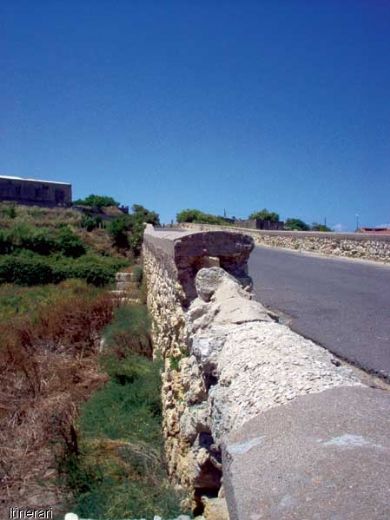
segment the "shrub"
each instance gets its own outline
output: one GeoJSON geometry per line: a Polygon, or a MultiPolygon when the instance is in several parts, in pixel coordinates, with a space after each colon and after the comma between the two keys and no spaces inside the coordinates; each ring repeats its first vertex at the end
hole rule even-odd
{"type": "Polygon", "coordinates": [[[142,266],[135,266],[132,271],[133,275],[133,280],[137,283],[138,287],[141,287],[143,280],[143,270],[142,266]]]}
{"type": "Polygon", "coordinates": [[[2,208],[2,214],[6,217],[10,219],[12,219],[16,218],[17,214],[16,206],[15,204],[11,204],[9,205],[4,205],[2,208]]]}
{"type": "Polygon", "coordinates": [[[178,223],[190,222],[197,223],[213,224],[222,225],[227,223],[226,219],[223,217],[205,213],[199,210],[195,209],[187,209],[177,213],[176,219],[178,223]]]}
{"type": "Polygon", "coordinates": [[[159,217],[157,213],[149,210],[140,205],[133,205],[132,210],[134,212],[128,215],[124,215],[114,220],[109,224],[108,229],[113,241],[113,244],[120,249],[130,249],[134,256],[138,256],[141,251],[143,239],[144,227],[144,223],[150,223],[155,225],[159,225],[159,217]]]}
{"type": "Polygon", "coordinates": [[[0,230],[0,253],[1,255],[6,254],[8,254],[12,252],[12,244],[10,240],[7,232],[3,230],[0,230]]]}
{"type": "Polygon", "coordinates": [[[6,256],[0,257],[0,283],[15,283],[21,285],[36,285],[50,283],[53,281],[53,275],[52,268],[45,258],[25,258],[8,255],[6,256]]]}
{"type": "Polygon", "coordinates": [[[85,280],[89,283],[99,287],[114,282],[116,272],[129,263],[125,260],[110,257],[106,257],[94,255],[85,255],[71,262],[66,259],[59,259],[53,263],[52,267],[53,279],[54,283],[70,278],[77,278],[85,280]]]}
{"type": "Polygon", "coordinates": [[[58,252],[71,257],[75,258],[85,254],[86,248],[78,236],[73,232],[69,226],[62,225],[56,230],[44,227],[39,228],[26,223],[22,222],[5,231],[0,232],[0,252],[4,255],[13,251],[28,250],[43,255],[49,255],[58,252]]]}
{"type": "Polygon", "coordinates": [[[312,232],[313,231],[328,232],[332,232],[332,230],[327,226],[325,224],[313,223],[311,227],[312,232]]]}
{"type": "Polygon", "coordinates": [[[130,218],[128,216],[124,216],[113,220],[109,225],[108,230],[113,240],[114,245],[119,248],[128,248],[129,246],[128,232],[132,226],[130,218]]]}
{"type": "Polygon", "coordinates": [[[284,228],[287,230],[306,231],[310,230],[310,226],[300,219],[294,218],[288,218],[285,223],[284,228]]]}
{"type": "Polygon", "coordinates": [[[57,250],[66,256],[74,258],[78,258],[86,253],[86,249],[80,238],[72,232],[70,228],[66,226],[61,227],[59,231],[55,241],[57,250]]]}
{"type": "Polygon", "coordinates": [[[31,253],[29,257],[27,254],[13,255],[7,255],[0,257],[0,283],[14,283],[20,285],[28,286],[51,283],[57,283],[69,278],[77,278],[85,280],[89,283],[99,287],[114,282],[116,272],[120,269],[128,265],[127,261],[122,259],[92,255],[85,255],[76,259],[72,259],[64,257],[45,257],[31,253]]]}
{"type": "Polygon", "coordinates": [[[277,222],[279,221],[279,214],[275,212],[271,212],[264,208],[263,210],[255,212],[249,215],[248,219],[256,219],[268,221],[277,222]]]}
{"type": "Polygon", "coordinates": [[[88,232],[93,231],[93,230],[102,226],[102,218],[99,216],[83,215],[82,219],[81,220],[81,227],[86,229],[88,232]]]}
{"type": "Polygon", "coordinates": [[[113,198],[109,196],[91,194],[84,199],[79,199],[73,202],[74,205],[83,205],[100,208],[112,206],[119,206],[119,202],[118,202],[113,198]]]}
{"type": "Polygon", "coordinates": [[[132,207],[133,215],[136,221],[140,223],[147,223],[151,224],[155,226],[159,226],[160,224],[159,215],[155,212],[147,209],[141,205],[135,203],[132,207]]]}

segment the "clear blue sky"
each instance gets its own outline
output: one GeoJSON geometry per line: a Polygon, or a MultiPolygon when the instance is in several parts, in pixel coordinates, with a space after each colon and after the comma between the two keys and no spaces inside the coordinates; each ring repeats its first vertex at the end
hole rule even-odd
{"type": "Polygon", "coordinates": [[[358,213],[362,225],[390,224],[390,2],[386,0],[272,0],[242,1],[54,0],[0,0],[0,173],[72,182],[75,198],[94,193],[111,195],[126,204],[140,203],[159,212],[163,221],[169,222],[180,209],[196,207],[208,212],[246,217],[251,211],[265,207],[279,212],[282,218],[298,217],[310,222],[327,220],[329,225],[353,230],[358,213]]]}

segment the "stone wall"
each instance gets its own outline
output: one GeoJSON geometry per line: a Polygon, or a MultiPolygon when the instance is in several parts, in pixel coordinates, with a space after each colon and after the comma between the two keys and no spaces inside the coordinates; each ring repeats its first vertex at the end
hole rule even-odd
{"type": "Polygon", "coordinates": [[[390,236],[373,234],[316,232],[281,231],[277,231],[242,229],[235,227],[229,228],[222,226],[203,224],[184,223],[179,226],[184,229],[203,231],[228,230],[245,233],[253,238],[256,245],[263,245],[273,247],[278,247],[301,251],[305,251],[329,255],[378,261],[390,263],[390,236]]]}
{"type": "Polygon", "coordinates": [[[143,254],[148,293],[148,304],[153,320],[153,338],[155,355],[161,355],[164,363],[162,378],[163,425],[169,473],[174,480],[192,493],[195,513],[202,512],[204,503],[210,512],[208,518],[216,519],[215,507],[223,510],[223,472],[221,452],[226,438],[239,429],[247,422],[272,408],[287,404],[304,395],[321,392],[343,386],[355,386],[360,384],[352,372],[324,349],[292,332],[289,328],[274,321],[261,304],[252,299],[251,286],[247,271],[247,261],[253,246],[252,238],[241,234],[223,231],[203,232],[176,232],[156,231],[150,226],[145,230],[143,254]],[[217,504],[200,498],[205,496],[216,497],[217,504]]]}
{"type": "Polygon", "coordinates": [[[148,294],[148,306],[153,320],[152,331],[155,356],[161,355],[164,363],[162,378],[163,427],[169,473],[174,480],[194,494],[195,499],[204,493],[216,495],[220,487],[221,473],[220,451],[214,452],[207,398],[208,389],[212,382],[212,376],[207,376],[201,372],[201,368],[191,353],[192,337],[188,310],[192,302],[196,297],[195,276],[198,271],[211,265],[221,265],[239,281],[242,287],[249,287],[250,280],[247,274],[247,261],[254,244],[250,238],[242,235],[223,232],[207,233],[180,233],[156,231],[149,225],[144,234],[143,258],[148,294]]]}

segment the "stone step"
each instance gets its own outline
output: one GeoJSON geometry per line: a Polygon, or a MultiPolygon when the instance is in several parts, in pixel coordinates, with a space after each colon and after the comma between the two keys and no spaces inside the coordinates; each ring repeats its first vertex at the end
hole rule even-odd
{"type": "Polygon", "coordinates": [[[116,289],[119,290],[126,290],[137,289],[138,287],[138,286],[137,282],[131,281],[117,281],[116,284],[116,289]]]}
{"type": "Polygon", "coordinates": [[[121,282],[130,282],[134,281],[134,276],[132,272],[117,272],[115,276],[116,281],[121,282]]]}
{"type": "Polygon", "coordinates": [[[130,303],[140,303],[140,298],[129,297],[126,291],[118,290],[111,290],[110,293],[112,297],[116,299],[125,300],[130,303]]]}

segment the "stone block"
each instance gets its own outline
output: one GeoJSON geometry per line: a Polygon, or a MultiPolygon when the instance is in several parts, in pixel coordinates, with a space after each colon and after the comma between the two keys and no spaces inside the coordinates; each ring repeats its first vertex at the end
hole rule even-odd
{"type": "Polygon", "coordinates": [[[291,403],[271,409],[246,423],[226,439],[223,449],[224,485],[231,520],[382,520],[390,518],[389,490],[390,486],[390,392],[362,387],[340,387],[315,394],[303,396],[291,403]]]}

